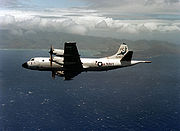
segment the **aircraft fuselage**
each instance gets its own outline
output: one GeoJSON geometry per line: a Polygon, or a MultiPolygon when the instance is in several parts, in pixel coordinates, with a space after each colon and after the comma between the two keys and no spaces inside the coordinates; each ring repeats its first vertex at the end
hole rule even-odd
{"type": "MultiPolygon", "coordinates": [[[[118,59],[108,59],[108,57],[104,57],[106,58],[81,58],[82,65],[83,67],[83,71],[105,71],[120,68],[134,65],[140,63],[148,63],[148,61],[137,61],[133,60],[129,61],[121,61],[118,59]]],[[[67,70],[63,67],[63,58],[55,57],[53,58],[57,61],[52,62],[52,66],[51,66],[49,61],[49,57],[34,57],[36,58],[31,58],[31,60],[23,64],[23,67],[34,70],[47,71],[53,71],[51,70],[58,71],[62,71],[67,70]],[[62,64],[60,64],[61,62],[62,64]]],[[[71,68],[73,69],[71,70],[77,70],[75,69],[71,68]]]]}

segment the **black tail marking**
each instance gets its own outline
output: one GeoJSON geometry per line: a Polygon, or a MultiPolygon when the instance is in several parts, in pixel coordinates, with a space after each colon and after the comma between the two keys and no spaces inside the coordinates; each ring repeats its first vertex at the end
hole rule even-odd
{"type": "Polygon", "coordinates": [[[125,56],[120,60],[123,61],[131,61],[133,53],[133,51],[128,51],[126,55],[125,53],[125,56]]]}

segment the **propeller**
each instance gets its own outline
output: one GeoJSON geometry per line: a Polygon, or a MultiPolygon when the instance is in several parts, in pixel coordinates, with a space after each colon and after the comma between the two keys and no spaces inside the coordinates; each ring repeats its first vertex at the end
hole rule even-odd
{"type": "Polygon", "coordinates": [[[53,54],[53,50],[54,50],[52,46],[53,45],[51,45],[49,53],[50,53],[50,65],[52,68],[53,56],[52,57],[53,54]]]}
{"type": "MultiPolygon", "coordinates": [[[[52,57],[53,53],[53,49],[54,50],[52,45],[51,45],[49,53],[50,53],[50,65],[52,69],[53,56],[52,57]]],[[[52,78],[55,79],[55,72],[52,70],[52,78]]]]}

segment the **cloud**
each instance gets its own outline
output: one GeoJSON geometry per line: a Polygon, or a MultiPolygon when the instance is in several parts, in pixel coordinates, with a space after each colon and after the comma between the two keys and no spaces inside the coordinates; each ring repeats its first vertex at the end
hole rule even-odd
{"type": "MultiPolygon", "coordinates": [[[[23,4],[23,0],[0,0],[0,7],[7,8],[22,8],[26,5],[23,4]]],[[[30,1],[28,0],[25,2],[30,1]]]]}
{"type": "Polygon", "coordinates": [[[82,1],[87,1],[92,4],[89,5],[96,7],[108,8],[108,7],[112,8],[110,7],[119,7],[126,6],[130,5],[132,7],[138,5],[151,5],[155,4],[162,5],[177,4],[179,4],[180,1],[178,0],[137,0],[139,1],[135,0],[113,0],[109,1],[105,0],[84,0],[82,1]]]}
{"type": "Polygon", "coordinates": [[[102,21],[96,24],[95,27],[97,28],[101,28],[99,29],[106,28],[104,29],[108,28],[108,26],[105,20],[102,20],[102,21]]]}
{"type": "Polygon", "coordinates": [[[179,14],[180,12],[180,0],[137,0],[109,0],[111,1],[103,0],[84,0],[87,1],[89,4],[90,2],[89,7],[90,9],[94,9],[106,16],[109,16],[113,18],[113,16],[125,16],[129,18],[131,19],[133,17],[131,16],[136,16],[136,18],[140,18],[139,16],[148,18],[153,15],[150,14],[179,14]],[[129,17],[128,16],[128,15],[132,15],[129,17]]]}
{"type": "Polygon", "coordinates": [[[160,5],[158,4],[164,5],[175,4],[179,3],[179,0],[146,0],[145,3],[145,4],[150,5],[151,5],[155,4],[153,5],[157,4],[160,5]]]}
{"type": "MultiPolygon", "coordinates": [[[[28,30],[48,31],[61,32],[65,32],[69,33],[78,34],[82,35],[86,33],[87,29],[87,26],[78,23],[78,20],[76,16],[74,19],[74,16],[65,16],[69,13],[64,13],[64,16],[61,15],[63,14],[57,15],[56,14],[52,16],[50,12],[50,14],[46,14],[46,12],[22,11],[15,11],[9,10],[7,11],[1,11],[0,14],[0,29],[16,30],[17,29],[28,30]]],[[[81,19],[79,22],[81,23],[81,19]]],[[[12,33],[15,34],[17,33],[12,33]]]]}
{"type": "Polygon", "coordinates": [[[3,6],[14,5],[15,5],[19,2],[16,0],[0,0],[1,7],[3,4],[3,6]]]}
{"type": "Polygon", "coordinates": [[[0,16],[0,22],[2,26],[0,27],[7,26],[14,23],[15,21],[15,17],[11,15],[3,15],[5,16],[0,16]]]}
{"type": "MultiPolygon", "coordinates": [[[[5,10],[0,10],[0,30],[10,30],[13,35],[23,35],[34,34],[39,31],[48,32],[64,32],[73,34],[84,35],[89,35],[109,37],[117,37],[115,38],[124,37],[135,36],[141,38],[141,37],[145,38],[151,36],[152,38],[154,34],[157,35],[157,33],[162,36],[165,35],[169,35],[169,36],[180,33],[180,20],[151,20],[153,19],[145,20],[124,20],[114,19],[110,17],[107,17],[98,12],[94,10],[78,9],[73,9],[69,11],[68,9],[48,9],[44,11],[39,11],[5,10]]],[[[174,37],[180,38],[177,36],[171,36],[174,37]]]]}

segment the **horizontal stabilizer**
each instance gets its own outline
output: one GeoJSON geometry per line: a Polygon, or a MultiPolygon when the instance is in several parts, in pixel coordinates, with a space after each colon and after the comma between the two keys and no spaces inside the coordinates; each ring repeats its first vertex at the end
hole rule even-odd
{"type": "Polygon", "coordinates": [[[122,61],[131,61],[133,53],[133,51],[128,51],[121,60],[122,61]]]}
{"type": "Polygon", "coordinates": [[[153,63],[150,61],[146,61],[143,63],[153,63]]]}

